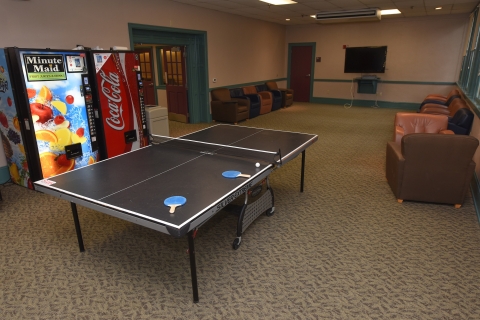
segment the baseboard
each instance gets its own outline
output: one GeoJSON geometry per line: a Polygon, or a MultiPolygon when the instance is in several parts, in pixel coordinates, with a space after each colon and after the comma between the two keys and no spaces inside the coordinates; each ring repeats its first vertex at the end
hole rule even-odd
{"type": "MultiPolygon", "coordinates": [[[[353,99],[353,106],[368,107],[375,107],[395,109],[418,110],[420,103],[402,102],[398,102],[367,100],[363,100],[353,99]]],[[[327,104],[334,104],[343,105],[352,103],[351,99],[328,98],[320,97],[312,97],[311,101],[312,103],[327,104]]]]}
{"type": "Polygon", "coordinates": [[[476,211],[478,221],[480,222],[480,185],[476,173],[474,173],[474,176],[472,180],[470,185],[471,187],[471,191],[475,209],[476,211]]]}
{"type": "Polygon", "coordinates": [[[2,184],[10,180],[10,175],[9,171],[8,166],[2,166],[4,167],[0,167],[0,184],[2,184]]]}

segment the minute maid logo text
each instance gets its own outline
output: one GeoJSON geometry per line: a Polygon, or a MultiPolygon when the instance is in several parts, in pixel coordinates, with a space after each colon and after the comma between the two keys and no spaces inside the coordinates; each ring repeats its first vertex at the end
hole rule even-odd
{"type": "Polygon", "coordinates": [[[38,81],[61,80],[66,80],[64,57],[63,55],[43,54],[23,54],[24,64],[25,64],[28,81],[38,81]]]}

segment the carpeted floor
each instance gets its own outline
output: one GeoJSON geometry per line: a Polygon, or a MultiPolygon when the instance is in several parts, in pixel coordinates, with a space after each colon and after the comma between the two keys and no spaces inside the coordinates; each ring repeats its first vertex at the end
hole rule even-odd
{"type": "MultiPolygon", "coordinates": [[[[397,203],[387,184],[384,173],[386,142],[392,139],[394,114],[400,110],[335,106],[297,103],[290,107],[240,123],[240,125],[318,134],[319,140],[306,151],[306,177],[304,194],[299,192],[300,156],[272,174],[271,183],[275,193],[275,213],[272,217],[260,216],[246,231],[240,248],[235,251],[231,247],[235,234],[236,217],[226,212],[221,212],[199,229],[196,246],[200,303],[193,304],[186,238],[179,239],[81,207],[79,211],[86,251],[79,253],[69,202],[13,185],[0,188],[4,200],[0,202],[0,319],[322,319],[480,319],[480,229],[470,193],[461,209],[448,205],[409,202],[397,203]]],[[[203,128],[209,124],[188,125],[171,122],[171,134],[176,136],[203,128]]]]}

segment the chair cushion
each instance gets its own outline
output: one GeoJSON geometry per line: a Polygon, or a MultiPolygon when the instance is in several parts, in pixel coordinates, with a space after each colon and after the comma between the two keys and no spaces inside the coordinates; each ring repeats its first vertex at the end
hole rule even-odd
{"type": "Polygon", "coordinates": [[[277,90],[279,89],[276,82],[272,81],[267,82],[265,83],[269,90],[277,90]]]}
{"type": "Polygon", "coordinates": [[[244,94],[257,94],[257,90],[256,90],[255,86],[246,86],[248,87],[243,87],[243,90],[244,94]]]}
{"type": "Polygon", "coordinates": [[[395,126],[398,126],[404,129],[404,134],[417,133],[437,133],[441,131],[447,129],[448,117],[444,115],[438,115],[418,113],[405,113],[401,112],[396,114],[395,121],[395,126]]]}
{"type": "Polygon", "coordinates": [[[213,101],[227,101],[231,100],[230,92],[229,89],[225,88],[216,88],[218,89],[213,89],[211,92],[211,96],[213,101]]]}

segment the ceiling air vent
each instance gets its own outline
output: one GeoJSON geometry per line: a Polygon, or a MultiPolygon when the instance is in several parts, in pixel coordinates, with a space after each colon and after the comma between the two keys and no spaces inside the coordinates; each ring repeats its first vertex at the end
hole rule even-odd
{"type": "Polygon", "coordinates": [[[375,8],[373,9],[364,9],[354,10],[340,11],[322,12],[316,14],[316,19],[318,23],[332,23],[349,22],[372,21],[377,21],[381,20],[381,13],[379,9],[375,8]]]}

